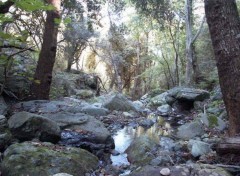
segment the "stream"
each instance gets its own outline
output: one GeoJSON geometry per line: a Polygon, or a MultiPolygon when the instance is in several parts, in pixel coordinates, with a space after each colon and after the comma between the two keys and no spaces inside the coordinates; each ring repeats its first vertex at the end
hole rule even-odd
{"type": "Polygon", "coordinates": [[[158,139],[159,143],[164,143],[164,146],[167,150],[167,148],[171,147],[172,143],[170,138],[167,137],[170,136],[174,133],[173,127],[175,127],[183,123],[182,116],[179,116],[177,121],[172,120],[177,118],[170,117],[166,117],[151,115],[146,118],[151,119],[155,122],[154,125],[149,128],[145,128],[141,126],[133,127],[135,126],[125,126],[114,134],[113,137],[115,144],[115,150],[120,154],[116,155],[111,155],[111,157],[112,165],[117,166],[126,166],[130,165],[127,158],[127,153],[126,155],[125,150],[129,147],[131,143],[135,138],[140,136],[143,135],[147,135],[148,137],[158,139]]]}

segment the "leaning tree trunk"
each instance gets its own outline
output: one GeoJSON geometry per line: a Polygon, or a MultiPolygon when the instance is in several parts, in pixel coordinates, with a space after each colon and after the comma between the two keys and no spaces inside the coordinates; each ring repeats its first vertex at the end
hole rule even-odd
{"type": "Polygon", "coordinates": [[[214,49],[215,57],[217,64],[219,79],[224,101],[226,108],[229,120],[229,131],[230,137],[240,133],[240,22],[239,15],[237,9],[236,0],[205,0],[205,11],[210,32],[212,43],[214,49]]]}
{"type": "Polygon", "coordinates": [[[48,0],[48,3],[54,6],[56,10],[48,11],[47,12],[47,17],[45,25],[45,29],[43,37],[43,41],[42,48],[40,52],[39,59],[37,65],[36,71],[35,72],[33,84],[31,88],[31,95],[33,99],[49,99],[49,95],[52,78],[52,72],[55,61],[57,47],[57,43],[58,25],[56,22],[56,19],[60,19],[60,8],[61,0],[48,0]]]}

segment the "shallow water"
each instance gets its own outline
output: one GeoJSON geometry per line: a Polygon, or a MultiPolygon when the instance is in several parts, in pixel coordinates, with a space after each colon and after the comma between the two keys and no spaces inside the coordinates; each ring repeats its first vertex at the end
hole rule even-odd
{"type": "MultiPolygon", "coordinates": [[[[172,129],[171,125],[167,122],[166,123],[162,117],[155,117],[155,122],[156,122],[152,127],[147,129],[143,127],[139,126],[136,128],[134,128],[130,126],[126,126],[122,129],[119,130],[113,137],[115,144],[115,150],[119,152],[120,154],[116,156],[111,155],[111,157],[112,165],[117,166],[123,166],[130,165],[130,164],[127,159],[127,155],[125,151],[130,145],[133,140],[134,139],[142,135],[146,135],[151,138],[153,138],[159,141],[159,137],[162,136],[168,136],[173,132],[172,129]]],[[[154,118],[151,116],[147,118],[154,118]]]]}

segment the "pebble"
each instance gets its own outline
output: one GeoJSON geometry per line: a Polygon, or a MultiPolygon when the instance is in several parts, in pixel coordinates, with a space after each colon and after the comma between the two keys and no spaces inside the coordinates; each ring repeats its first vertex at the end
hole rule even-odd
{"type": "Polygon", "coordinates": [[[168,168],[165,168],[161,169],[160,173],[161,175],[166,176],[170,175],[170,169],[168,168]]]}

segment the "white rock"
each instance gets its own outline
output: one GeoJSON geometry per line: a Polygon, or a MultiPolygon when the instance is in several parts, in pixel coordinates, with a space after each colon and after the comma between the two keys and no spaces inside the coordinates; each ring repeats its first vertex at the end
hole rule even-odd
{"type": "Polygon", "coordinates": [[[51,175],[54,176],[74,176],[66,173],[59,173],[57,174],[51,175]]]}
{"type": "Polygon", "coordinates": [[[161,168],[160,174],[166,176],[170,175],[170,169],[168,168],[163,168],[162,170],[161,168]]]}

